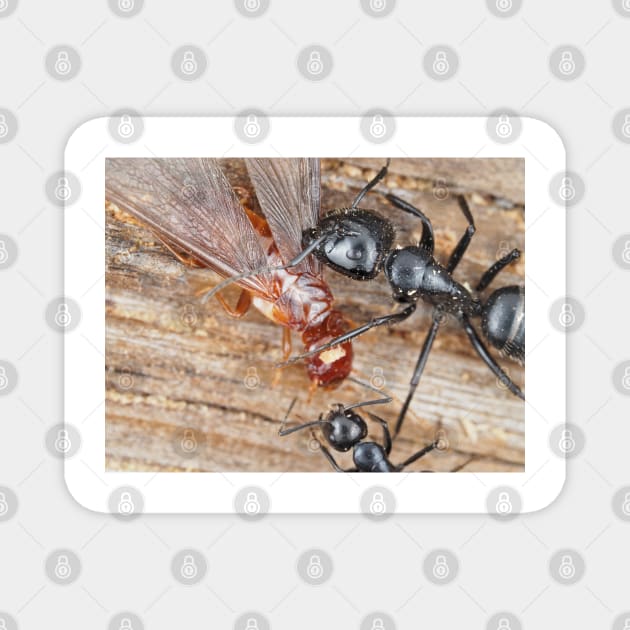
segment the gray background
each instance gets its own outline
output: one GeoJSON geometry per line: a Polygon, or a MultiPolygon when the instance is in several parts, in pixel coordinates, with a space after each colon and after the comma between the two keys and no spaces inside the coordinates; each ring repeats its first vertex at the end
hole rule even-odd
{"type": "Polygon", "coordinates": [[[275,0],[255,18],[241,13],[233,2],[147,2],[133,17],[119,17],[106,2],[18,2],[0,3],[0,106],[14,115],[19,127],[0,141],[2,233],[10,236],[19,248],[12,265],[0,265],[2,359],[16,367],[0,397],[0,485],[8,487],[9,509],[0,521],[0,611],[6,627],[118,628],[126,610],[134,628],[243,627],[249,610],[265,616],[273,629],[372,628],[373,612],[383,611],[384,627],[497,628],[496,614],[507,610],[510,627],[553,628],[622,628],[628,608],[629,522],[620,518],[619,489],[630,484],[628,406],[617,367],[630,356],[628,337],[619,333],[628,313],[618,297],[627,286],[627,270],[613,245],[628,231],[628,146],[620,133],[618,112],[630,106],[626,62],[630,55],[630,13],[623,14],[623,2],[513,2],[512,11],[499,18],[484,1],[388,3],[378,18],[365,11],[370,2],[295,2],[275,0]],[[143,114],[232,114],[252,107],[269,114],[360,114],[376,109],[398,114],[488,114],[503,109],[543,118],[565,138],[570,169],[584,181],[584,196],[569,207],[569,294],[584,308],[584,323],[569,331],[569,420],[584,431],[583,450],[569,461],[569,475],[563,495],[546,511],[503,522],[491,517],[391,517],[381,523],[365,517],[265,517],[252,523],[241,517],[144,516],[128,520],[89,513],[74,503],[64,488],[60,458],[47,449],[46,432],[63,420],[61,393],[62,335],[45,320],[48,304],[62,296],[62,211],[46,194],[46,179],[61,169],[64,140],[81,121],[129,108],[143,114]],[[182,81],[172,70],[172,55],[183,44],[194,44],[208,56],[203,76],[182,81]],[[193,549],[207,560],[207,573],[195,584],[181,584],[170,570],[180,551],[193,549]],[[443,43],[459,56],[455,75],[434,79],[426,71],[425,52],[443,43]],[[333,63],[318,82],[301,75],[297,62],[301,49],[316,43],[333,63]],[[73,46],[81,61],[67,80],[59,80],[47,71],[47,52],[64,45],[73,46]],[[426,566],[434,550],[446,550],[457,559],[458,571],[449,583],[433,584],[426,566]],[[299,577],[299,557],[321,549],[327,575],[317,585],[299,577]],[[575,78],[554,75],[555,48],[569,43],[580,51],[575,78]],[[57,549],[67,550],[73,579],[62,585],[46,574],[57,549]],[[573,554],[579,579],[558,583],[558,552],[573,554]]]}

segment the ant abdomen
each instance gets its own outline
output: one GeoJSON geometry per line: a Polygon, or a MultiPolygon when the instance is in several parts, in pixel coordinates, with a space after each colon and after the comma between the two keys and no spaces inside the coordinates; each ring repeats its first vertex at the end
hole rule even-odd
{"type": "Polygon", "coordinates": [[[496,290],[490,295],[483,308],[482,315],[482,328],[485,335],[492,345],[506,356],[522,363],[524,359],[525,345],[525,296],[523,287],[515,286],[506,286],[496,290]]]}

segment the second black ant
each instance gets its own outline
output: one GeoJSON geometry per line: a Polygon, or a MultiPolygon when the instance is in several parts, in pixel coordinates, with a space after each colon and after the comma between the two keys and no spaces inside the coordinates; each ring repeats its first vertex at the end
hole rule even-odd
{"type": "MultiPolygon", "coordinates": [[[[319,419],[288,428],[284,428],[297,399],[293,399],[280,428],[279,435],[284,436],[309,428],[319,428],[327,444],[336,451],[343,453],[351,450],[354,466],[346,469],[341,468],[328,448],[312,434],[322,452],[336,472],[400,472],[430,452],[439,447],[439,441],[435,441],[412,455],[400,464],[393,464],[390,459],[392,447],[392,438],[387,421],[376,415],[368,412],[369,417],[381,426],[383,434],[383,442],[367,441],[368,426],[364,419],[354,410],[362,407],[388,403],[393,400],[388,396],[350,405],[335,404],[326,415],[320,414],[319,419]]],[[[380,394],[376,388],[350,377],[355,382],[380,394]]]]}

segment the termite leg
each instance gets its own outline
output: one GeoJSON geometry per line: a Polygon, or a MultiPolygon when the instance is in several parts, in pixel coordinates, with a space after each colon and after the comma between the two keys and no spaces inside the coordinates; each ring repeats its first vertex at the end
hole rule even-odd
{"type": "Polygon", "coordinates": [[[159,237],[157,237],[164,247],[166,247],[169,251],[173,255],[183,264],[191,268],[204,268],[208,266],[206,264],[192,255],[184,253],[176,249],[165,240],[159,237]]]}
{"type": "MultiPolygon", "coordinates": [[[[291,331],[288,327],[284,327],[282,335],[282,346],[283,360],[286,361],[291,354],[292,348],[291,331]]],[[[272,382],[272,387],[275,387],[279,382],[282,372],[281,368],[275,368],[273,377],[272,382]]]]}
{"type": "MultiPolygon", "coordinates": [[[[249,309],[252,301],[251,294],[247,291],[243,289],[240,294],[239,298],[235,307],[233,309],[219,292],[215,296],[226,312],[229,315],[234,318],[238,319],[244,316],[249,309]]],[[[206,288],[197,292],[198,295],[207,292],[206,288]]]]}
{"type": "Polygon", "coordinates": [[[283,330],[282,347],[283,357],[283,361],[287,360],[291,354],[292,348],[291,331],[288,327],[284,327],[283,330]]]}

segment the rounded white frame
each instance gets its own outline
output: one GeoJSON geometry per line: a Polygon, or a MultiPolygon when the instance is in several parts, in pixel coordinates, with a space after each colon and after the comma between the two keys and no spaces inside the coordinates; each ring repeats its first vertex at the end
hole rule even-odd
{"type": "Polygon", "coordinates": [[[395,117],[396,134],[382,145],[370,142],[362,135],[360,117],[270,117],[270,132],[262,142],[251,145],[240,140],[234,132],[236,117],[208,118],[144,118],[144,132],[138,143],[117,144],[108,132],[109,118],[98,118],[82,124],[71,136],[65,150],[65,169],[79,176],[83,190],[78,203],[65,210],[65,294],[80,302],[83,317],[78,329],[65,335],[65,421],[80,428],[83,442],[79,454],[65,461],[65,480],[72,497],[86,508],[105,513],[110,492],[122,486],[136,487],[144,497],[145,513],[232,513],[234,496],[243,486],[257,486],[269,493],[272,513],[360,513],[361,494],[376,483],[395,492],[398,513],[484,513],[489,492],[502,485],[515,489],[522,501],[522,512],[532,512],[547,507],[559,494],[565,481],[566,463],[552,452],[548,440],[550,429],[565,421],[566,336],[552,327],[548,314],[553,301],[565,294],[566,261],[565,210],[550,197],[549,183],[554,174],[565,170],[565,149],[559,136],[548,124],[532,118],[522,118],[522,133],[512,144],[499,144],[488,138],[485,117],[395,117]],[[408,474],[352,475],[352,480],[335,473],[262,473],[106,472],[105,467],[105,334],[104,169],[106,157],[150,157],[201,156],[274,157],[281,155],[291,157],[519,157],[525,159],[526,234],[527,346],[535,349],[526,361],[525,450],[525,473],[408,474]]]}

